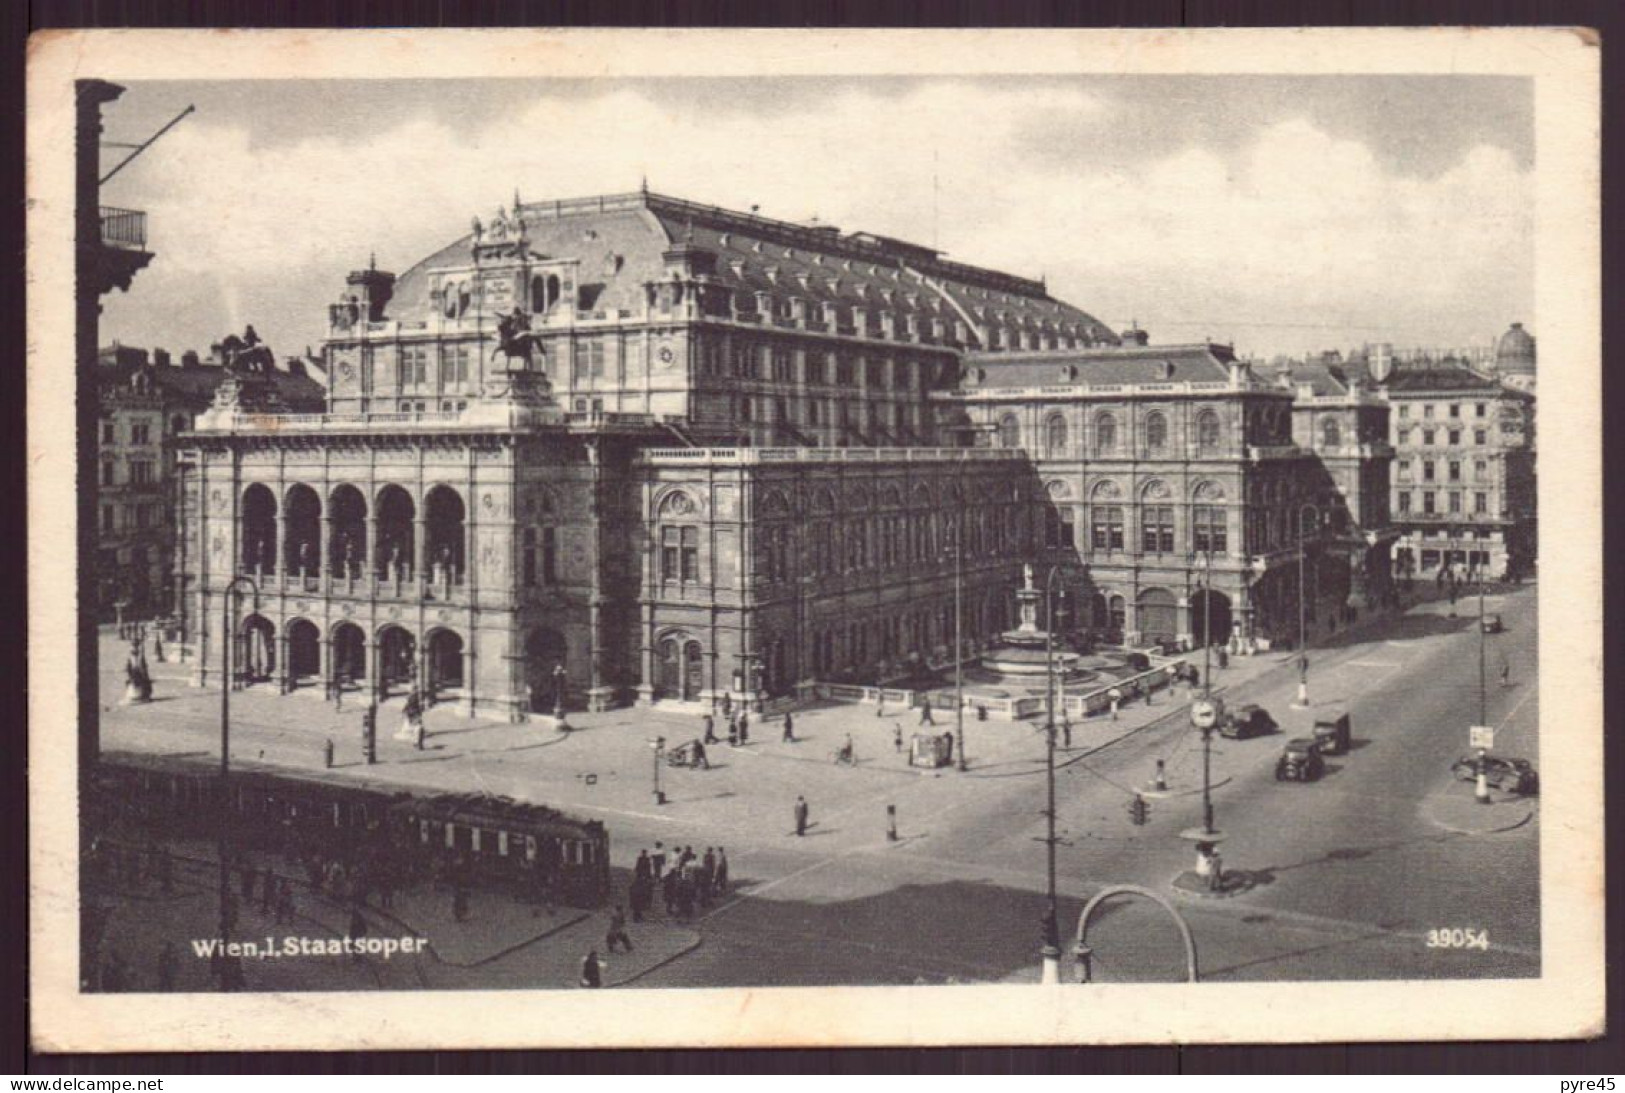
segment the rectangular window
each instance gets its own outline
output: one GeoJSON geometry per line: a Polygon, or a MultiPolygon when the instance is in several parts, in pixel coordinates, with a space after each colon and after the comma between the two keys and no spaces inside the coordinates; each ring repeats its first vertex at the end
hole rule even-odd
{"type": "Polygon", "coordinates": [[[1431,482],[1435,480],[1435,463],[1430,460],[1422,462],[1423,476],[1423,481],[1427,482],[1431,482]]]}
{"type": "Polygon", "coordinates": [[[742,340],[736,340],[730,343],[730,369],[733,375],[738,378],[745,378],[749,376],[750,372],[749,364],[751,351],[750,345],[742,340]]]}
{"type": "Polygon", "coordinates": [[[1092,540],[1093,548],[1098,551],[1122,551],[1124,546],[1123,511],[1120,506],[1100,506],[1093,510],[1092,540]]]}
{"type": "Polygon", "coordinates": [[[537,562],[535,528],[525,528],[523,534],[522,569],[522,582],[524,587],[529,588],[535,587],[537,583],[537,562]]]}
{"type": "Polygon", "coordinates": [[[1399,417],[1402,419],[1408,419],[1410,416],[1410,405],[1401,405],[1399,408],[1399,417]]]}
{"type": "Polygon", "coordinates": [[[1449,513],[1458,514],[1462,511],[1462,498],[1460,492],[1451,492],[1449,495],[1449,513]]]}
{"type": "Polygon", "coordinates": [[[111,533],[116,529],[115,516],[115,507],[111,505],[103,505],[101,508],[101,530],[105,533],[111,533]]]}
{"type": "Polygon", "coordinates": [[[791,355],[788,348],[776,347],[772,350],[771,363],[773,381],[785,383],[791,382],[791,355]]]}
{"type": "Polygon", "coordinates": [[[697,582],[699,578],[698,555],[698,528],[686,527],[681,529],[681,556],[682,578],[683,582],[697,582]]]}
{"type": "Polygon", "coordinates": [[[1075,531],[1075,526],[1070,512],[1063,513],[1060,525],[1060,546],[1065,549],[1072,549],[1076,542],[1075,531]]]}
{"type": "Polygon", "coordinates": [[[805,361],[806,383],[811,384],[825,384],[827,375],[827,362],[824,354],[817,352],[808,352],[805,361]]]}
{"type": "Polygon", "coordinates": [[[1449,407],[1449,416],[1454,419],[1460,418],[1460,404],[1451,404],[1449,407]]]}
{"type": "Polygon", "coordinates": [[[1423,438],[1423,445],[1434,445],[1435,431],[1431,429],[1425,429],[1422,434],[1423,438]]]}
{"type": "Polygon", "coordinates": [[[840,353],[837,357],[836,370],[836,386],[852,387],[854,374],[854,362],[852,356],[840,353]]]}
{"type": "Polygon", "coordinates": [[[1399,509],[1400,513],[1409,513],[1411,509],[1411,494],[1408,492],[1403,492],[1398,495],[1399,509]]]}
{"type": "Polygon", "coordinates": [[[109,459],[102,462],[101,467],[101,485],[106,486],[113,486],[115,483],[115,465],[114,461],[109,459]]]}
{"type": "Polygon", "coordinates": [[[1411,434],[1410,429],[1402,428],[1397,431],[1396,438],[1396,444],[1403,446],[1409,444],[1411,434]]]}
{"type": "Polygon", "coordinates": [[[1142,506],[1142,549],[1144,553],[1166,553],[1173,551],[1173,510],[1171,506],[1142,506]]]}
{"type": "Polygon", "coordinates": [[[1475,445],[1484,446],[1488,441],[1488,437],[1487,430],[1483,429],[1474,429],[1474,441],[1475,445]]]}
{"type": "Polygon", "coordinates": [[[557,556],[557,534],[556,529],[549,527],[542,530],[542,580],[550,585],[558,583],[557,556]]]}
{"type": "Polygon", "coordinates": [[[1461,431],[1458,429],[1451,429],[1448,434],[1450,446],[1459,446],[1461,442],[1461,431]]]}
{"type": "Polygon", "coordinates": [[[1461,463],[1458,461],[1451,461],[1448,465],[1448,480],[1451,482],[1461,482],[1461,463]]]}
{"type": "Polygon", "coordinates": [[[1411,468],[1410,460],[1406,459],[1396,460],[1396,469],[1398,477],[1407,478],[1410,476],[1411,468]]]}
{"type": "Polygon", "coordinates": [[[1423,415],[1425,419],[1432,419],[1434,416],[1434,404],[1426,404],[1424,407],[1424,413],[1423,415]]]}
{"type": "Polygon", "coordinates": [[[1226,535],[1225,512],[1220,506],[1197,505],[1192,508],[1192,548],[1199,553],[1223,553],[1226,549],[1226,535]]]}
{"type": "Polygon", "coordinates": [[[1474,492],[1474,504],[1473,511],[1478,514],[1484,514],[1488,512],[1488,494],[1484,492],[1474,492]]]}
{"type": "Polygon", "coordinates": [[[680,540],[679,535],[680,528],[663,528],[662,533],[661,564],[661,578],[665,581],[675,581],[679,579],[680,540]]]}
{"type": "Polygon", "coordinates": [[[116,423],[111,421],[103,422],[102,429],[102,443],[107,444],[111,444],[116,443],[116,423]]]}
{"type": "Polygon", "coordinates": [[[1479,418],[1487,417],[1487,409],[1486,404],[1480,403],[1475,405],[1475,416],[1479,418]]]}
{"type": "Polygon", "coordinates": [[[1432,490],[1423,492],[1423,510],[1424,514],[1432,514],[1436,512],[1435,494],[1432,490]]]}
{"type": "Polygon", "coordinates": [[[1488,478],[1486,460],[1476,460],[1473,465],[1473,476],[1475,480],[1484,480],[1488,478]]]}

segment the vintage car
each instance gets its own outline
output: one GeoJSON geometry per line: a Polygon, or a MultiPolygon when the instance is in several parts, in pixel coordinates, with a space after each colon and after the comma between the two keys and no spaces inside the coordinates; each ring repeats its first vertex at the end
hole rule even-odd
{"type": "Polygon", "coordinates": [[[1349,752],[1351,744],[1351,724],[1349,714],[1343,713],[1333,718],[1317,719],[1314,728],[1314,736],[1322,755],[1342,755],[1349,752]]]}
{"type": "Polygon", "coordinates": [[[1222,736],[1233,739],[1239,739],[1270,734],[1276,731],[1277,725],[1267,711],[1255,704],[1245,704],[1227,713],[1219,726],[1219,731],[1222,736]]]}
{"type": "Polygon", "coordinates": [[[1316,741],[1311,738],[1296,738],[1287,742],[1276,765],[1275,780],[1317,781],[1325,773],[1325,765],[1316,741]]]}
{"type": "MultiPolygon", "coordinates": [[[[1534,767],[1526,760],[1493,756],[1485,756],[1482,761],[1485,765],[1486,781],[1490,787],[1525,795],[1534,795],[1538,793],[1538,775],[1534,767]]],[[[1452,773],[1461,781],[1476,781],[1479,759],[1475,754],[1460,757],[1451,767],[1452,773]]]]}
{"type": "Polygon", "coordinates": [[[1482,619],[1481,624],[1483,633],[1492,634],[1500,633],[1505,629],[1501,615],[1497,614],[1487,614],[1482,619]]]}

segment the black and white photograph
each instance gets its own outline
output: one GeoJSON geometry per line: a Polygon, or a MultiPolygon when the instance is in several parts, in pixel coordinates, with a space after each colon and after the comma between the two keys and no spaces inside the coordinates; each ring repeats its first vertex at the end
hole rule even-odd
{"type": "Polygon", "coordinates": [[[49,123],[33,134],[29,391],[32,618],[31,716],[36,1036],[80,1050],[333,1045],[350,1013],[373,1015],[377,1046],[1353,1039],[1572,1035],[1601,1025],[1602,860],[1596,50],[1563,29],[1474,34],[1437,32],[800,32],[78,33],[36,43],[29,110],[49,123]]]}

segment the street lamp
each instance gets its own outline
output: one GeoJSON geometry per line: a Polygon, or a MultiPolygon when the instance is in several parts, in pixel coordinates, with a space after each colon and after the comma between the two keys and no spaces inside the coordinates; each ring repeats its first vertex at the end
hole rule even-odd
{"type": "MultiPolygon", "coordinates": [[[[1204,700],[1211,701],[1211,576],[1212,556],[1211,542],[1203,553],[1203,630],[1204,652],[1203,690],[1204,700]]],[[[1209,724],[1200,729],[1203,745],[1203,801],[1204,833],[1211,835],[1215,832],[1211,791],[1210,762],[1213,725],[1209,724]]]]}
{"type": "Polygon", "coordinates": [[[1308,666],[1305,587],[1305,564],[1307,553],[1304,531],[1303,515],[1306,510],[1313,510],[1315,514],[1315,525],[1318,533],[1321,517],[1319,506],[1311,503],[1300,505],[1297,512],[1298,520],[1298,587],[1299,627],[1299,681],[1297,698],[1292,706],[1307,709],[1310,705],[1308,687],[1308,666]]]}
{"type": "Polygon", "coordinates": [[[962,520],[956,518],[955,532],[951,548],[954,560],[954,604],[955,622],[954,633],[955,709],[957,744],[957,769],[962,772],[968,769],[965,747],[963,688],[962,591],[962,520]]]}
{"type": "Polygon", "coordinates": [[[1055,698],[1056,683],[1053,644],[1054,613],[1052,600],[1055,580],[1059,573],[1059,567],[1051,564],[1045,582],[1046,722],[1045,726],[1046,748],[1047,805],[1045,813],[1047,821],[1047,907],[1043,924],[1042,969],[1041,983],[1058,985],[1060,954],[1058,924],[1056,869],[1055,753],[1056,747],[1055,698]]]}
{"type": "Polygon", "coordinates": [[[223,592],[221,700],[220,731],[220,810],[218,835],[219,876],[220,954],[218,966],[222,990],[232,989],[228,979],[228,959],[224,953],[230,927],[228,908],[229,889],[228,832],[230,828],[229,753],[229,738],[230,697],[233,680],[232,651],[236,639],[232,613],[233,595],[238,593],[239,585],[245,585],[253,591],[255,610],[258,608],[259,588],[253,578],[241,573],[229,582],[223,592]]]}

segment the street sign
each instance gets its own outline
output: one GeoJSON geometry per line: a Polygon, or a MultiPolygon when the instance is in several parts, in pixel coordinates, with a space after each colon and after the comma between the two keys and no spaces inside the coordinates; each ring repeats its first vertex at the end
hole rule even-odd
{"type": "Polygon", "coordinates": [[[1492,750],[1493,748],[1495,730],[1490,726],[1470,726],[1470,747],[1475,749],[1492,750]]]}
{"type": "Polygon", "coordinates": [[[1220,705],[1217,700],[1208,698],[1201,698],[1192,703],[1190,709],[1190,716],[1193,726],[1202,729],[1212,728],[1217,723],[1220,712],[1220,705]]]}

